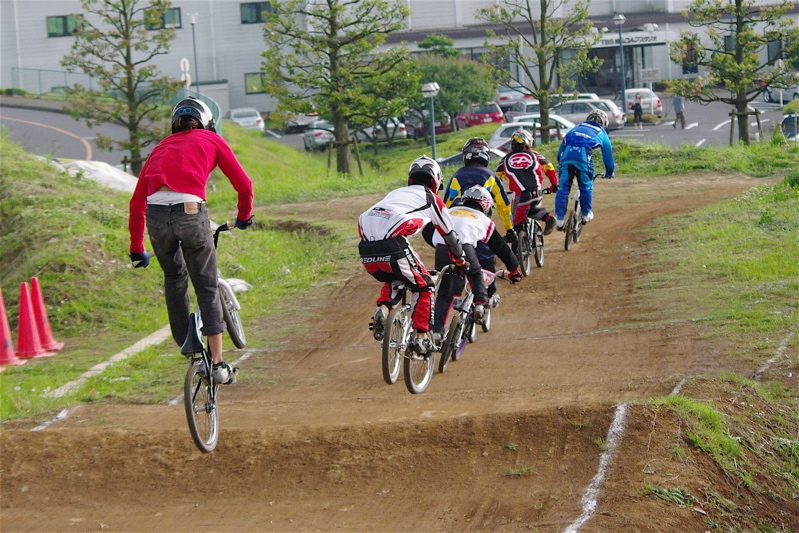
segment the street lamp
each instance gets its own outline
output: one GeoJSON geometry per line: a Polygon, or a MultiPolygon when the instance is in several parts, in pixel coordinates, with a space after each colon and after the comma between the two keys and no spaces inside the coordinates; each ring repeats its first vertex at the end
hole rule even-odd
{"type": "Polygon", "coordinates": [[[429,98],[430,104],[430,127],[432,150],[432,156],[433,160],[436,160],[436,148],[435,129],[434,106],[434,97],[439,93],[440,89],[439,85],[434,82],[424,84],[421,90],[423,97],[429,98]]]}
{"type": "Polygon", "coordinates": [[[199,97],[200,92],[199,87],[199,78],[198,69],[197,54],[195,32],[195,25],[196,21],[197,13],[193,13],[195,14],[191,14],[191,20],[190,20],[192,31],[192,36],[194,56],[195,70],[195,80],[196,92],[199,97]]]}
{"type": "Polygon", "coordinates": [[[624,57],[624,53],[622,29],[623,25],[627,18],[622,14],[616,14],[613,18],[614,23],[618,26],[619,30],[620,69],[621,81],[622,108],[625,118],[627,113],[626,84],[625,62],[624,57]]]}

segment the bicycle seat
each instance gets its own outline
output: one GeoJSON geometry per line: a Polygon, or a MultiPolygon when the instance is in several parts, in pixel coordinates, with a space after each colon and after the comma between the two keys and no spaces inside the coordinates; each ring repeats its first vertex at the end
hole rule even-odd
{"type": "Polygon", "coordinates": [[[181,348],[181,354],[188,356],[192,354],[203,352],[204,347],[200,331],[201,323],[198,321],[196,313],[191,313],[189,319],[189,330],[186,339],[181,348]]]}

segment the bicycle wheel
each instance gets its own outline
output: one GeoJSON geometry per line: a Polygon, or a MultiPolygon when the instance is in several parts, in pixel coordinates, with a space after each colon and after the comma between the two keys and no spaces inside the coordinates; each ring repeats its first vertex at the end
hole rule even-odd
{"type": "Polygon", "coordinates": [[[477,333],[477,324],[474,320],[470,314],[470,318],[467,321],[467,327],[465,332],[466,334],[465,336],[469,343],[472,343],[476,341],[477,333]]]}
{"type": "Polygon", "coordinates": [[[574,242],[580,242],[583,225],[581,216],[579,214],[575,214],[574,233],[574,242]]]}
{"type": "Polygon", "coordinates": [[[224,283],[219,283],[219,294],[222,307],[224,321],[227,327],[228,333],[234,345],[240,349],[245,347],[246,343],[246,339],[240,315],[235,303],[236,301],[235,297],[230,286],[224,283]]]}
{"type": "Polygon", "coordinates": [[[461,335],[462,327],[462,319],[460,313],[456,313],[453,317],[443,345],[438,367],[440,373],[444,373],[449,361],[455,353],[461,335]]]}
{"type": "Polygon", "coordinates": [[[411,330],[411,319],[408,306],[400,305],[391,310],[386,320],[386,325],[384,335],[382,342],[382,365],[383,377],[387,384],[395,384],[399,376],[403,356],[407,348],[409,335],[411,330]]]}
{"type": "Polygon", "coordinates": [[[530,276],[532,264],[531,260],[532,246],[529,233],[525,230],[521,230],[518,235],[518,251],[517,258],[522,269],[522,273],[526,276],[530,276]]]}
{"type": "Polygon", "coordinates": [[[544,265],[544,240],[543,231],[539,223],[537,221],[534,223],[533,240],[534,254],[536,266],[540,268],[544,265]]]}
{"type": "Polygon", "coordinates": [[[565,250],[569,251],[571,248],[574,236],[574,213],[570,211],[567,215],[567,219],[565,225],[565,250]]]}
{"type": "Polygon", "coordinates": [[[482,332],[489,332],[491,325],[491,309],[490,305],[485,307],[484,312],[484,316],[483,321],[481,325],[482,332]]]}
{"type": "Polygon", "coordinates": [[[435,367],[435,353],[430,353],[424,356],[418,354],[410,350],[404,359],[404,379],[408,390],[413,394],[420,394],[425,392],[431,381],[435,367]]]}
{"type": "Polygon", "coordinates": [[[189,429],[195,445],[202,451],[207,453],[213,451],[217,443],[219,428],[219,415],[215,400],[215,389],[219,386],[211,384],[208,368],[202,360],[192,360],[186,375],[184,385],[184,403],[189,429]]]}

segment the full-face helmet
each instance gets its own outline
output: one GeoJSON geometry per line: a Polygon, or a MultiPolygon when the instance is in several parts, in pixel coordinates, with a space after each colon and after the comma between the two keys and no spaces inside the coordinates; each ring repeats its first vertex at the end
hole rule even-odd
{"type": "Polygon", "coordinates": [[[485,215],[489,214],[494,205],[494,200],[488,190],[481,186],[475,186],[471,187],[464,192],[461,197],[462,204],[466,207],[479,208],[485,215]]]}
{"type": "Polygon", "coordinates": [[[534,139],[532,134],[528,131],[524,129],[519,129],[514,131],[511,137],[511,150],[514,151],[526,148],[531,150],[534,144],[534,139]]]}
{"type": "Polygon", "coordinates": [[[429,186],[433,192],[437,192],[439,189],[443,180],[442,172],[438,163],[430,157],[423,155],[412,162],[409,168],[408,181],[408,185],[417,184],[418,179],[426,179],[430,181],[429,186]]]}
{"type": "Polygon", "coordinates": [[[602,128],[607,129],[608,125],[608,119],[607,115],[604,111],[596,109],[594,110],[587,116],[586,121],[595,123],[601,126],[602,128]]]}
{"type": "Polygon", "coordinates": [[[472,162],[479,163],[486,167],[490,159],[490,150],[488,144],[484,139],[475,137],[468,140],[464,145],[462,149],[463,159],[465,164],[472,162]]]}

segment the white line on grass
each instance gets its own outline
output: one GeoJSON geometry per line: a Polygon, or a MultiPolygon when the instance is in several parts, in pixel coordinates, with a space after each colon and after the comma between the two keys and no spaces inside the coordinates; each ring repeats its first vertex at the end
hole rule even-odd
{"type": "Polygon", "coordinates": [[[784,339],[778,348],[776,355],[768,360],[756,373],[754,377],[755,380],[760,380],[763,375],[771,366],[775,362],[782,356],[787,348],[789,342],[794,336],[797,333],[794,331],[784,339]]]}

